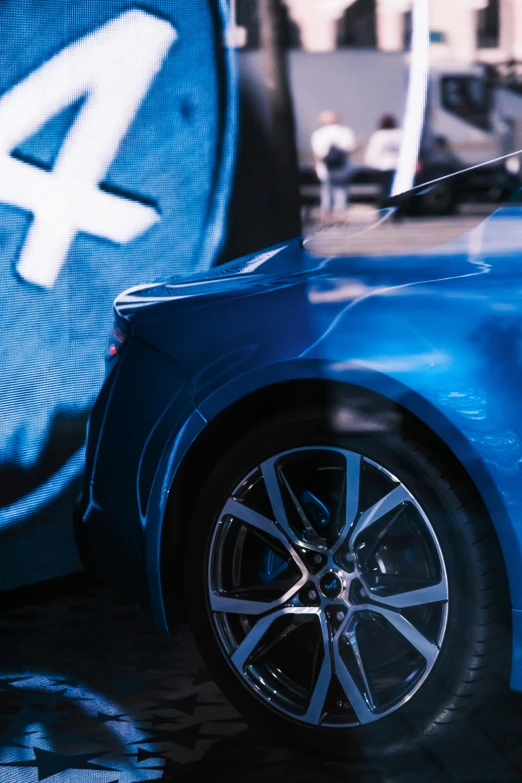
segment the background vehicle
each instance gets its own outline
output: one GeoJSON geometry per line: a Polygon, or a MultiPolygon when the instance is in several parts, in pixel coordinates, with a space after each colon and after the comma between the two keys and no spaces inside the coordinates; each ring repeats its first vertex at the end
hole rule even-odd
{"type": "MultiPolygon", "coordinates": [[[[418,170],[413,185],[418,186],[436,180],[441,180],[416,200],[414,214],[418,216],[437,217],[454,214],[460,205],[487,204],[492,206],[500,204],[515,190],[519,187],[522,181],[517,170],[511,172],[504,161],[463,171],[463,162],[459,160],[449,163],[431,161],[429,155],[421,151],[418,170]]],[[[349,187],[350,203],[378,205],[385,196],[378,178],[373,170],[365,167],[361,167],[355,170],[349,187]]],[[[306,225],[309,221],[310,210],[319,206],[319,183],[313,167],[300,169],[300,183],[301,203],[306,225]]]]}

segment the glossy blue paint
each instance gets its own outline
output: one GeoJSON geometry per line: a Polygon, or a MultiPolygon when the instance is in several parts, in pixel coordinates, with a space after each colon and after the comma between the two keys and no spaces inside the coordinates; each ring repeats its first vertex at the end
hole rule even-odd
{"type": "Polygon", "coordinates": [[[468,233],[440,246],[395,255],[312,256],[299,239],[184,281],[175,278],[129,290],[115,301],[117,314],[132,335],[115,372],[110,406],[102,397],[93,413],[89,449],[95,441],[106,469],[89,468],[95,505],[103,511],[103,528],[94,533],[94,511],[87,509],[85,518],[94,548],[107,550],[107,535],[112,543],[111,556],[128,565],[145,558],[142,574],[156,622],[167,629],[159,577],[161,532],[169,489],[188,449],[213,418],[252,391],[288,381],[307,379],[342,382],[382,394],[419,418],[446,443],[468,472],[490,513],[504,554],[514,612],[513,687],[522,689],[522,517],[522,270],[522,207],[505,207],[468,233]],[[130,444],[115,460],[118,437],[130,444]],[[115,501],[114,484],[118,497],[126,497],[124,506],[115,501]],[[145,483],[139,479],[145,469],[150,477],[145,483]],[[108,411],[104,424],[99,410],[108,411]]]}

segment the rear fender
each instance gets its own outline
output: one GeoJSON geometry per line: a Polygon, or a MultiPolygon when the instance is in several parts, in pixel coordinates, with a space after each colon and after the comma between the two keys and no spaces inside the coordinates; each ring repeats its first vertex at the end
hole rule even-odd
{"type": "MultiPolygon", "coordinates": [[[[398,405],[422,421],[451,451],[470,477],[494,524],[504,556],[511,592],[513,605],[517,607],[517,597],[522,596],[522,525],[518,531],[501,476],[495,470],[472,431],[463,432],[452,420],[452,411],[438,407],[417,392],[384,374],[344,364],[298,359],[262,367],[241,376],[221,388],[199,404],[198,408],[186,422],[182,429],[171,437],[156,475],[151,495],[146,534],[146,565],[155,619],[162,630],[169,630],[161,589],[161,550],[162,530],[171,486],[190,447],[203,431],[207,423],[251,393],[264,388],[274,387],[274,394],[278,384],[299,380],[321,380],[360,389],[362,394],[369,390],[398,405]]],[[[333,414],[337,405],[342,415],[342,396],[332,395],[333,414]]]]}

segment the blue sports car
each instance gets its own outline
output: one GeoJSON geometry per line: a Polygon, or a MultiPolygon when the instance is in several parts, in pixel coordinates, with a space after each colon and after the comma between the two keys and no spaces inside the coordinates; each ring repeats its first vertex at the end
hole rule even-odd
{"type": "Polygon", "coordinates": [[[294,240],[190,278],[166,280],[131,289],[116,299],[114,328],[107,349],[107,376],[89,423],[86,484],[76,519],[82,550],[150,610],[158,627],[168,632],[188,616],[201,652],[221,689],[249,720],[268,726],[285,739],[330,752],[344,751],[355,743],[380,751],[414,744],[450,730],[510,671],[512,689],[522,690],[522,206],[514,202],[473,225],[465,219],[393,221],[393,206],[370,227],[325,229],[307,240],[294,240]]]}

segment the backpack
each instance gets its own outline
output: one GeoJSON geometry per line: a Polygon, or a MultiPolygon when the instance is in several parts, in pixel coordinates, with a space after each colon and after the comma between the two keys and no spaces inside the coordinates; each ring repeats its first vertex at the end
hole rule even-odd
{"type": "Polygon", "coordinates": [[[344,169],[348,162],[348,155],[346,152],[335,145],[331,145],[328,153],[324,159],[324,162],[328,171],[332,172],[344,169]]]}

